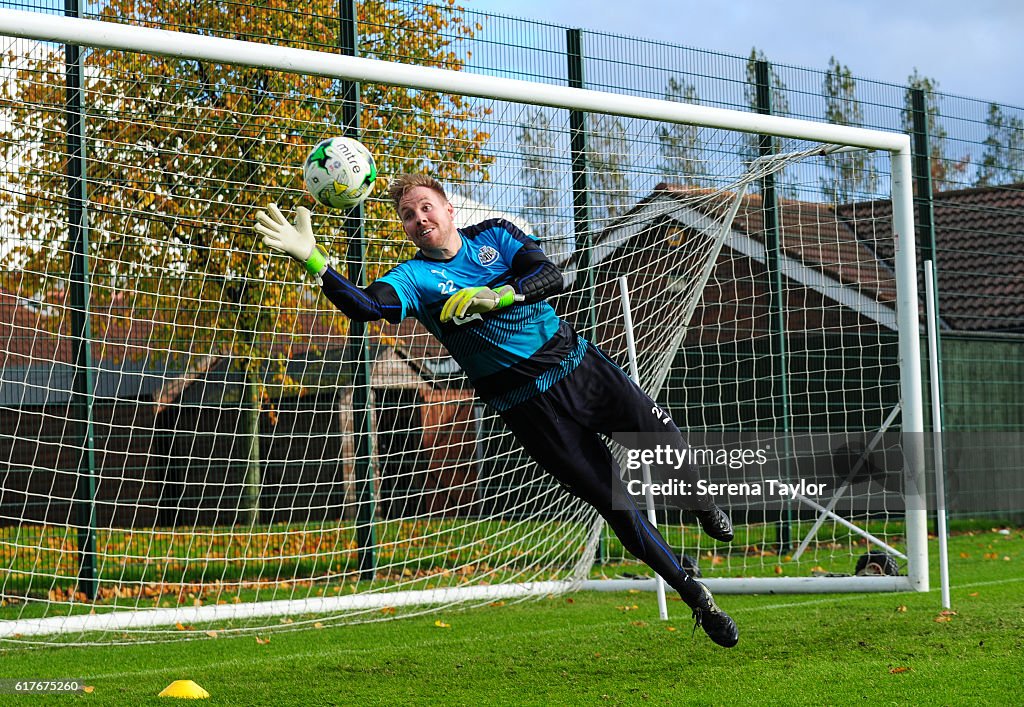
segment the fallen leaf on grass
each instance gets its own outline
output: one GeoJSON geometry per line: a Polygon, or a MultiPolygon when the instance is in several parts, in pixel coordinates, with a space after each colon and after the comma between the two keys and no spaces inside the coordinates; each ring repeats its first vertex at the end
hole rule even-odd
{"type": "Polygon", "coordinates": [[[434,626],[440,628],[451,628],[451,625],[444,622],[439,619],[434,622],[434,626]]]}
{"type": "Polygon", "coordinates": [[[265,639],[264,639],[257,635],[258,636],[255,636],[256,643],[260,645],[264,645],[269,644],[271,639],[269,637],[265,639]]]}
{"type": "Polygon", "coordinates": [[[92,694],[94,690],[94,686],[88,685],[87,686],[83,686],[82,691],[88,694],[92,694]]]}
{"type": "Polygon", "coordinates": [[[322,629],[324,628],[324,624],[320,622],[316,622],[313,626],[317,629],[322,629]]]}
{"type": "Polygon", "coordinates": [[[899,667],[894,667],[889,670],[890,674],[897,674],[909,672],[910,668],[903,666],[897,666],[899,667]]]}
{"type": "Polygon", "coordinates": [[[908,609],[906,605],[899,605],[896,610],[897,613],[906,613],[908,609]]]}
{"type": "Polygon", "coordinates": [[[218,634],[216,630],[211,630],[206,632],[206,636],[213,638],[217,638],[218,634]]]}
{"type": "Polygon", "coordinates": [[[666,627],[668,631],[673,632],[677,630],[676,627],[673,627],[669,626],[671,627],[666,627]]]}

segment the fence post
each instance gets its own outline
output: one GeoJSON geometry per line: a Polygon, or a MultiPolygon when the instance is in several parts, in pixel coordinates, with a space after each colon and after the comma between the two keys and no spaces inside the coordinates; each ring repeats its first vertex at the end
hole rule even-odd
{"type": "MultiPolygon", "coordinates": [[[[71,319],[71,338],[73,379],[69,412],[77,422],[78,434],[81,440],[81,450],[76,471],[76,517],[79,560],[79,589],[90,601],[96,597],[95,556],[95,504],[96,476],[93,420],[94,384],[89,314],[90,300],[89,238],[87,200],[84,110],[84,75],[81,46],[68,44],[64,46],[66,83],[65,103],[67,163],[66,170],[68,217],[68,233],[71,256],[69,279],[71,319]]],[[[65,16],[80,17],[78,0],[65,0],[65,16]]]]}
{"type": "MultiPolygon", "coordinates": [[[[942,409],[944,400],[943,389],[941,334],[941,319],[939,305],[939,291],[936,237],[934,219],[934,190],[931,169],[930,139],[925,91],[921,88],[910,88],[913,161],[912,165],[917,231],[917,241],[922,255],[919,259],[923,268],[928,261],[932,262],[932,286],[931,291],[935,338],[934,346],[935,364],[932,368],[938,381],[929,391],[935,391],[937,399],[928,409],[942,409]]],[[[937,500],[937,507],[945,508],[945,499],[937,500]]],[[[933,449],[933,454],[942,453],[937,449],[933,449]]],[[[932,420],[933,427],[937,421],[932,420]]]]}
{"type": "Polygon", "coordinates": [[[923,252],[922,262],[929,260],[935,260],[936,252],[933,203],[933,183],[930,166],[930,139],[926,103],[924,90],[920,88],[911,88],[911,110],[914,190],[915,194],[916,217],[918,225],[918,242],[923,252]]]}
{"type": "MultiPolygon", "coordinates": [[[[357,553],[360,580],[368,581],[375,579],[375,535],[376,503],[374,470],[372,460],[372,421],[371,360],[366,324],[352,320],[349,324],[345,359],[354,365],[352,404],[351,403],[355,455],[354,468],[357,510],[356,527],[357,553]]],[[[366,286],[365,236],[363,224],[364,206],[360,204],[353,208],[345,220],[344,231],[347,243],[347,278],[357,285],[366,286]]],[[[358,21],[356,0],[340,0],[340,30],[339,45],[342,53],[348,56],[358,56],[358,21]]],[[[360,84],[355,81],[344,81],[342,114],[345,136],[360,139],[360,84]]]]}
{"type": "MultiPolygon", "coordinates": [[[[774,173],[768,173],[761,179],[762,206],[764,223],[770,336],[769,334],[771,380],[779,385],[779,393],[776,399],[780,401],[777,410],[782,421],[783,449],[783,471],[788,479],[790,468],[790,435],[791,427],[789,398],[788,362],[782,277],[780,268],[781,252],[781,233],[774,173]]],[[[770,62],[758,60],[755,64],[756,98],[757,113],[767,115],[772,115],[771,74],[770,62]]],[[[777,542],[780,552],[789,549],[791,545],[792,508],[787,502],[780,514],[777,530],[777,542]]],[[[769,157],[774,152],[774,139],[766,135],[758,135],[758,157],[769,157]]]]}
{"type": "MultiPolygon", "coordinates": [[[[597,318],[596,307],[596,281],[591,261],[593,243],[590,225],[587,162],[586,112],[571,109],[569,114],[574,233],[575,239],[574,247],[579,256],[576,260],[576,282],[581,288],[581,295],[586,301],[584,319],[578,323],[585,338],[594,338],[597,318]]],[[[569,27],[566,31],[568,81],[570,88],[585,88],[584,74],[582,29],[569,27]]],[[[606,558],[603,532],[599,537],[596,553],[596,562],[603,563],[606,558]]]]}
{"type": "MultiPolygon", "coordinates": [[[[584,337],[593,337],[596,326],[596,303],[595,280],[591,261],[592,251],[592,236],[590,227],[587,159],[586,112],[571,109],[569,117],[575,247],[579,255],[577,262],[577,277],[583,276],[582,284],[588,301],[584,321],[580,323],[584,337]]],[[[582,37],[582,29],[567,29],[568,84],[572,88],[585,88],[584,75],[582,37]]]]}

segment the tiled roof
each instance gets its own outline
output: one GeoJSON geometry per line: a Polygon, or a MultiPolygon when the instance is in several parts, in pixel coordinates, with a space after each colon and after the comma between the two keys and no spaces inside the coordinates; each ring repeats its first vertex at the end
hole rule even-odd
{"type": "MultiPolygon", "coordinates": [[[[96,388],[100,397],[175,396],[214,365],[223,366],[223,353],[209,341],[195,343],[188,371],[180,371],[182,364],[158,360],[148,354],[167,345],[152,342],[161,325],[150,318],[131,315],[131,308],[116,296],[112,302],[91,313],[92,355],[96,388]]],[[[21,297],[0,286],[0,370],[6,371],[0,382],[0,400],[25,398],[25,388],[40,392],[30,400],[54,402],[69,395],[73,371],[72,364],[71,312],[63,295],[41,302],[21,297]]],[[[345,318],[330,305],[312,299],[310,309],[293,318],[288,328],[279,327],[273,350],[290,358],[289,374],[300,375],[302,370],[318,371],[315,361],[345,357],[346,336],[336,333],[336,318],[345,318]]],[[[411,363],[421,382],[454,376],[461,378],[461,371],[453,365],[444,347],[417,321],[409,318],[399,325],[370,326],[370,336],[382,345],[398,347],[401,359],[411,363]]]]}
{"type": "MultiPolygon", "coordinates": [[[[26,366],[41,362],[72,363],[71,311],[69,299],[62,288],[57,288],[57,294],[41,301],[21,296],[0,285],[0,366],[26,366]]],[[[96,361],[143,360],[154,351],[166,348],[166,342],[160,341],[160,329],[166,325],[151,315],[142,315],[116,293],[110,302],[95,307],[91,312],[92,357],[96,361]]],[[[292,326],[277,332],[283,335],[274,344],[273,351],[300,358],[312,351],[323,351],[343,347],[345,338],[334,331],[332,318],[339,315],[333,309],[321,311],[324,306],[322,302],[316,310],[311,306],[293,318],[292,326]]],[[[212,341],[200,341],[192,353],[201,356],[222,354],[212,341]]],[[[6,278],[0,272],[0,282],[13,282],[14,278],[6,278]]],[[[190,312],[179,312],[179,321],[188,317],[190,312]]]]}
{"type": "MultiPolygon", "coordinates": [[[[964,331],[1024,332],[1024,183],[940,192],[935,193],[933,208],[937,254],[937,273],[940,317],[945,328],[964,331]]],[[[840,215],[857,224],[858,237],[874,239],[878,245],[877,256],[890,265],[893,260],[893,239],[890,202],[872,202],[845,206],[839,209],[840,215]]],[[[919,262],[923,257],[923,240],[919,222],[918,235],[919,262]]]]}
{"type": "MultiPolygon", "coordinates": [[[[782,236],[782,249],[785,254],[806,266],[826,274],[839,282],[881,302],[892,303],[896,300],[895,283],[891,270],[880,268],[870,244],[858,239],[856,234],[830,205],[779,198],[780,229],[782,236]]],[[[745,198],[733,226],[763,243],[764,223],[761,195],[752,195],[745,198]]]]}
{"type": "MultiPolygon", "coordinates": [[[[207,372],[227,352],[214,341],[216,333],[198,328],[198,335],[206,340],[193,339],[191,348],[174,352],[190,356],[169,357],[164,323],[149,315],[141,315],[117,292],[106,303],[93,307],[90,319],[94,388],[98,397],[120,398],[155,397],[159,400],[178,393],[207,372]]],[[[21,281],[13,271],[0,274],[0,403],[21,402],[51,405],[68,399],[74,376],[73,360],[72,311],[65,287],[58,283],[45,299],[24,296],[12,291],[21,281]]],[[[289,375],[306,367],[306,359],[315,360],[344,348],[345,336],[336,333],[334,317],[343,316],[333,310],[320,312],[311,302],[309,310],[298,313],[286,330],[281,326],[270,349],[290,359],[289,375]]],[[[268,372],[278,370],[276,365],[266,361],[268,372]]],[[[182,320],[195,311],[177,313],[182,320]]]]}
{"type": "MultiPolygon", "coordinates": [[[[859,239],[832,207],[821,204],[782,199],[779,208],[782,252],[780,266],[784,275],[786,326],[788,332],[851,331],[861,327],[894,329],[895,280],[890,268],[876,259],[873,248],[859,239]]],[[[593,255],[612,278],[625,268],[632,273],[630,288],[645,292],[644,300],[673,287],[674,261],[694,256],[685,254],[693,235],[717,233],[724,216],[734,201],[735,195],[662,183],[633,209],[612,223],[599,237],[593,255]],[[668,257],[672,249],[679,249],[676,256],[668,257]]],[[[765,335],[773,329],[769,304],[763,214],[760,195],[744,196],[726,237],[712,276],[699,299],[687,335],[686,344],[716,343],[765,335]]],[[[662,325],[654,312],[645,320],[643,310],[633,318],[649,327],[662,325]]],[[[597,321],[614,322],[618,305],[612,304],[597,321]]],[[[614,326],[608,324],[601,338],[615,338],[614,326]]],[[[581,300],[574,307],[584,313],[587,304],[581,300]]],[[[573,259],[566,268],[573,274],[577,262],[573,259]]],[[[575,291],[580,294],[580,285],[574,282],[575,291]]],[[[609,290],[604,299],[615,297],[609,290]]]]}

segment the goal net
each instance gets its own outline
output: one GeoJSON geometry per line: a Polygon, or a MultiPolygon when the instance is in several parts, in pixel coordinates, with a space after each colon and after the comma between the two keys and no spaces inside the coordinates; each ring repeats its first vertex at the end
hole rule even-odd
{"type": "MultiPolygon", "coordinates": [[[[418,323],[351,325],[294,263],[259,247],[252,229],[255,210],[275,201],[287,212],[314,201],[302,190],[301,165],[311,145],[340,131],[348,79],[360,79],[360,138],[376,156],[380,175],[428,171],[448,186],[459,226],[502,217],[535,234],[567,279],[555,309],[625,368],[632,339],[640,384],[670,412],[696,448],[711,450],[706,475],[738,526],[732,545],[710,543],[678,507],[658,506],[663,531],[680,554],[691,555],[715,591],[833,591],[926,589],[919,459],[907,437],[921,432],[913,253],[904,136],[430,70],[174,33],[0,11],[4,53],[0,99],[0,363],[0,640],[29,643],[160,640],[387,619],[459,606],[489,605],[569,591],[590,580],[642,575],[589,507],[565,492],[523,454],[494,414],[479,402],[448,353],[418,323]],[[842,159],[871,172],[852,200],[826,199],[822,186],[842,159]],[[714,455],[740,448],[772,449],[770,464],[721,465],[714,455]],[[67,66],[64,45],[82,45],[81,72],[67,66]],[[778,135],[762,160],[753,132],[778,135]],[[573,124],[581,115],[585,150],[574,153],[573,124]],[[632,327],[627,338],[622,293],[632,301],[632,327]],[[872,153],[837,150],[835,144],[878,149],[872,153]]],[[[379,186],[358,220],[314,208],[314,226],[338,270],[366,284],[413,253],[379,186]]]]}

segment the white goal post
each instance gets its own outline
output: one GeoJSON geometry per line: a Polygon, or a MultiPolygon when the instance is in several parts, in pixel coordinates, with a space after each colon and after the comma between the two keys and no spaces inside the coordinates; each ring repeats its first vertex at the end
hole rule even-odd
{"type": "MultiPolygon", "coordinates": [[[[555,488],[542,491],[549,506],[540,510],[532,499],[539,478],[527,472],[529,461],[513,460],[508,451],[487,452],[505,443],[501,432],[487,428],[487,413],[443,369],[443,362],[424,335],[411,335],[417,346],[388,348],[403,330],[387,331],[376,340],[372,387],[381,395],[372,409],[379,439],[383,401],[389,394],[395,399],[394,416],[406,415],[410,399],[420,401],[416,434],[433,439],[458,431],[459,438],[442,443],[448,445],[437,474],[460,493],[443,494],[437,486],[419,486],[414,500],[412,474],[423,478],[422,470],[410,472],[403,498],[419,510],[406,516],[395,510],[397,522],[386,527],[382,519],[378,537],[369,532],[378,557],[377,574],[367,571],[361,554],[356,567],[347,560],[362,551],[354,546],[365,538],[365,516],[358,515],[369,507],[362,500],[358,477],[353,482],[351,467],[367,457],[348,447],[353,404],[350,391],[339,393],[339,449],[323,455],[344,472],[344,490],[332,487],[327,502],[311,496],[300,507],[295,487],[321,484],[321,476],[302,477],[299,481],[284,482],[291,459],[280,462],[285,470],[277,488],[278,499],[283,488],[296,495],[280,502],[294,521],[281,520],[284,515],[259,516],[259,506],[249,516],[234,515],[225,522],[219,509],[192,508],[181,494],[169,516],[160,502],[139,498],[130,517],[152,519],[123,529],[118,521],[109,519],[85,530],[99,539],[95,552],[100,585],[109,589],[108,601],[84,600],[74,585],[77,572],[66,567],[83,524],[72,515],[56,522],[47,512],[0,510],[0,588],[7,606],[0,610],[0,640],[15,642],[152,640],[203,635],[224,621],[227,631],[283,630],[322,621],[369,621],[457,605],[483,605],[585,587],[612,589],[644,587],[634,579],[590,582],[591,562],[602,539],[602,526],[597,516],[555,488]],[[494,481],[502,490],[500,498],[474,491],[484,474],[482,468],[493,468],[494,481]],[[170,538],[168,548],[146,558],[146,548],[170,538]],[[56,546],[63,554],[55,566],[41,560],[56,546]],[[340,516],[319,515],[322,507],[336,507],[340,516]],[[232,552],[239,552],[237,566],[227,571],[232,552]],[[263,543],[265,556],[250,552],[252,546],[263,543]],[[267,617],[297,615],[284,624],[267,617]],[[472,460],[452,452],[472,448],[472,460]],[[55,634],[70,634],[71,638],[46,638],[55,634]],[[138,561],[139,575],[128,567],[138,561]],[[428,544],[429,550],[417,551],[418,544],[428,544]]],[[[927,517],[925,505],[924,419],[923,419],[920,338],[910,141],[908,135],[226,39],[21,11],[0,10],[0,37],[80,46],[92,51],[108,51],[265,69],[283,74],[346,80],[491,101],[500,114],[489,129],[495,135],[521,121],[523,105],[635,120],[639,131],[648,123],[695,126],[737,144],[745,134],[776,136],[797,145],[798,155],[780,165],[756,164],[747,176],[730,167],[714,167],[714,157],[707,157],[707,189],[653,189],[652,195],[642,201],[619,187],[618,197],[622,203],[589,226],[594,233],[608,233],[607,253],[617,253],[602,264],[568,255],[563,263],[567,278],[578,284],[604,266],[630,275],[630,255],[618,250],[623,239],[645,236],[639,217],[670,223],[691,235],[673,237],[692,248],[702,248],[702,258],[684,284],[695,282],[703,271],[700,289],[685,303],[686,319],[672,324],[678,328],[666,335],[662,325],[640,310],[634,326],[654,331],[645,344],[637,335],[639,348],[668,347],[640,365],[640,384],[658,382],[652,392],[657,399],[687,334],[693,335],[689,320],[709,278],[718,286],[712,271],[723,247],[759,272],[766,261],[762,236],[732,227],[736,212],[747,225],[755,221],[754,203],[736,187],[812,157],[817,144],[819,153],[861,149],[889,156],[889,213],[876,205],[886,198],[879,194],[866,212],[862,207],[849,212],[874,228],[884,219],[891,231],[889,263],[856,260],[855,266],[892,279],[886,286],[892,298],[866,293],[837,274],[847,263],[812,261],[795,244],[783,251],[781,269],[787,282],[800,284],[800,297],[827,312],[860,311],[858,326],[890,327],[897,341],[898,381],[893,383],[893,396],[899,396],[895,407],[880,397],[863,427],[876,428],[884,423],[900,430],[903,504],[899,511],[885,511],[884,537],[862,528],[874,516],[866,513],[864,525],[841,516],[846,496],[789,499],[816,521],[812,532],[801,539],[805,548],[819,544],[816,535],[823,524],[854,539],[819,543],[846,555],[877,546],[905,559],[905,573],[884,576],[810,576],[843,572],[815,572],[803,576],[753,576],[743,564],[721,576],[707,572],[704,580],[715,593],[928,591],[927,517]]],[[[287,271],[252,243],[242,244],[251,235],[241,215],[218,225],[236,239],[222,251],[245,254],[244,277],[269,302],[284,291],[297,293],[297,303],[286,317],[282,307],[240,304],[237,322],[224,330],[209,323],[196,326],[196,331],[209,331],[212,344],[183,351],[177,338],[168,343],[151,336],[150,346],[161,347],[164,361],[182,355],[179,369],[166,363],[150,404],[159,416],[183,400],[182,392],[199,379],[209,388],[223,345],[216,337],[229,336],[233,350],[256,350],[246,330],[244,315],[277,317],[262,365],[287,383],[267,383],[273,375],[262,378],[263,400],[273,400],[269,414],[280,436],[288,385],[298,390],[295,404],[299,412],[316,381],[332,376],[329,357],[287,357],[295,341],[318,334],[299,309],[312,309],[317,292],[308,282],[285,281],[287,271]],[[302,358],[303,371],[292,374],[289,362],[302,358]]],[[[194,265],[165,264],[187,248],[187,239],[170,251],[128,228],[109,241],[125,249],[125,243],[145,244],[158,254],[140,272],[159,281],[153,302],[165,295],[159,288],[177,280],[202,279],[192,299],[196,309],[227,309],[224,300],[204,299],[213,288],[222,293],[234,282],[232,273],[194,270],[194,265]]],[[[834,208],[827,219],[821,213],[829,209],[790,197],[790,209],[798,210],[808,230],[814,222],[818,239],[806,252],[825,248],[836,257],[847,257],[857,244],[839,242],[834,232],[842,226],[834,208]]],[[[221,454],[215,446],[207,452],[195,440],[214,434],[196,421],[190,442],[175,428],[159,439],[149,430],[151,451],[156,443],[170,445],[162,452],[144,452],[148,462],[168,464],[177,452],[196,464],[221,454]]],[[[20,390],[53,397],[54,390],[30,382],[34,366],[57,370],[59,354],[18,353],[13,343],[4,354],[12,369],[18,365],[25,370],[20,390]]],[[[131,218],[166,219],[181,231],[196,215],[171,215],[159,208],[130,203],[123,196],[106,200],[104,209],[123,212],[131,218]]],[[[12,281],[21,303],[35,294],[30,288],[63,276],[44,267],[28,266],[12,281]]],[[[215,212],[220,201],[245,188],[259,189],[259,183],[241,178],[242,162],[205,201],[206,212],[215,212]]],[[[124,267],[109,269],[127,279],[96,285],[97,296],[109,305],[128,291],[138,303],[146,301],[140,286],[122,284],[131,280],[124,267]]],[[[7,495],[21,476],[47,473],[46,463],[10,461],[6,469],[0,466],[7,495]]],[[[113,372],[97,363],[94,375],[118,377],[118,391],[137,378],[142,391],[148,373],[125,365],[113,372]]],[[[505,185],[501,195],[506,213],[516,206],[520,187],[511,168],[494,181],[505,185]]],[[[21,420],[36,419],[36,413],[27,411],[26,392],[19,401],[6,402],[0,387],[0,410],[21,420]]],[[[54,482],[46,492],[18,489],[23,509],[33,504],[55,504],[54,482]]],[[[573,227],[552,212],[548,237],[563,246],[573,227]]],[[[137,313],[126,304],[125,326],[162,326],[158,315],[137,313]]],[[[38,323],[28,325],[1,321],[11,331],[8,341],[20,334],[45,337],[47,327],[38,323]]],[[[369,239],[380,261],[395,262],[394,247],[383,238],[369,239]]],[[[107,107],[129,103],[117,93],[117,76],[97,92],[107,92],[107,107]]],[[[139,417],[111,426],[127,437],[143,433],[139,417]]],[[[247,401],[218,402],[244,425],[247,401]]],[[[253,481],[249,476],[236,483],[244,494],[254,484],[266,498],[271,480],[253,481]]],[[[294,433],[295,450],[319,445],[315,435],[294,433]]],[[[396,172],[410,159],[386,154],[377,157],[396,172]]],[[[14,215],[1,223],[5,240],[17,238],[14,215]]],[[[698,553],[714,561],[725,549],[698,544],[698,553]]],[[[205,402],[175,407],[176,424],[205,402]]],[[[16,441],[24,427],[4,428],[0,442],[16,441]]],[[[305,131],[333,129],[323,113],[305,131]]],[[[289,136],[267,138],[268,129],[256,130],[259,138],[291,144],[295,129],[289,136]]],[[[0,206],[20,215],[19,195],[0,203],[0,206]]],[[[127,490],[137,479],[125,470],[116,479],[127,490]]],[[[332,342],[344,341],[338,330],[323,334],[328,351],[332,342]]],[[[47,403],[40,403],[40,426],[54,415],[47,403]]],[[[300,190],[293,185],[274,192],[299,200],[300,190]]],[[[748,536],[747,549],[764,551],[765,541],[748,536]]],[[[61,451],[81,449],[77,439],[61,440],[61,451]]],[[[47,243],[25,246],[26,263],[47,243]]],[[[253,450],[239,452],[232,445],[229,460],[245,459],[253,450]]],[[[196,487],[213,487],[220,481],[209,474],[196,487]]],[[[14,183],[11,175],[0,175],[0,190],[14,183]]],[[[8,375],[0,381],[12,392],[17,384],[8,375]]],[[[17,135],[17,118],[8,122],[8,135],[17,135]]],[[[611,352],[623,356],[625,338],[611,340],[623,348],[611,352]]],[[[382,234],[390,228],[382,215],[377,226],[382,234]]],[[[415,454],[437,456],[436,449],[418,449],[415,454]]],[[[248,201],[238,213],[249,216],[253,206],[248,201]]],[[[853,257],[862,259],[874,246],[860,249],[853,257]]],[[[385,144],[387,125],[374,135],[385,144]]],[[[315,305],[321,314],[331,311],[329,303],[315,305]]],[[[3,67],[13,82],[17,67],[3,67]]],[[[318,224],[340,230],[340,221],[318,224]]],[[[60,501],[72,506],[77,492],[60,501]]],[[[845,431],[847,423],[837,423],[832,432],[845,431]]],[[[31,159],[28,142],[20,159],[31,159]]],[[[231,382],[230,370],[216,380],[231,382]]],[[[299,165],[278,164],[277,169],[294,169],[299,165]]],[[[113,161],[107,165],[113,173],[120,167],[113,161]]],[[[860,467],[855,465],[848,476],[853,479],[860,467]]],[[[108,259],[113,251],[105,250],[100,259],[108,259]]],[[[387,213],[382,201],[376,214],[387,213]]],[[[850,431],[869,432],[850,424],[850,431]]],[[[600,309],[600,317],[616,309],[600,309]]],[[[82,489],[77,475],[73,489],[82,489]]],[[[476,204],[478,214],[488,207],[476,204]]],[[[851,419],[856,411],[843,410],[851,419]]]]}

